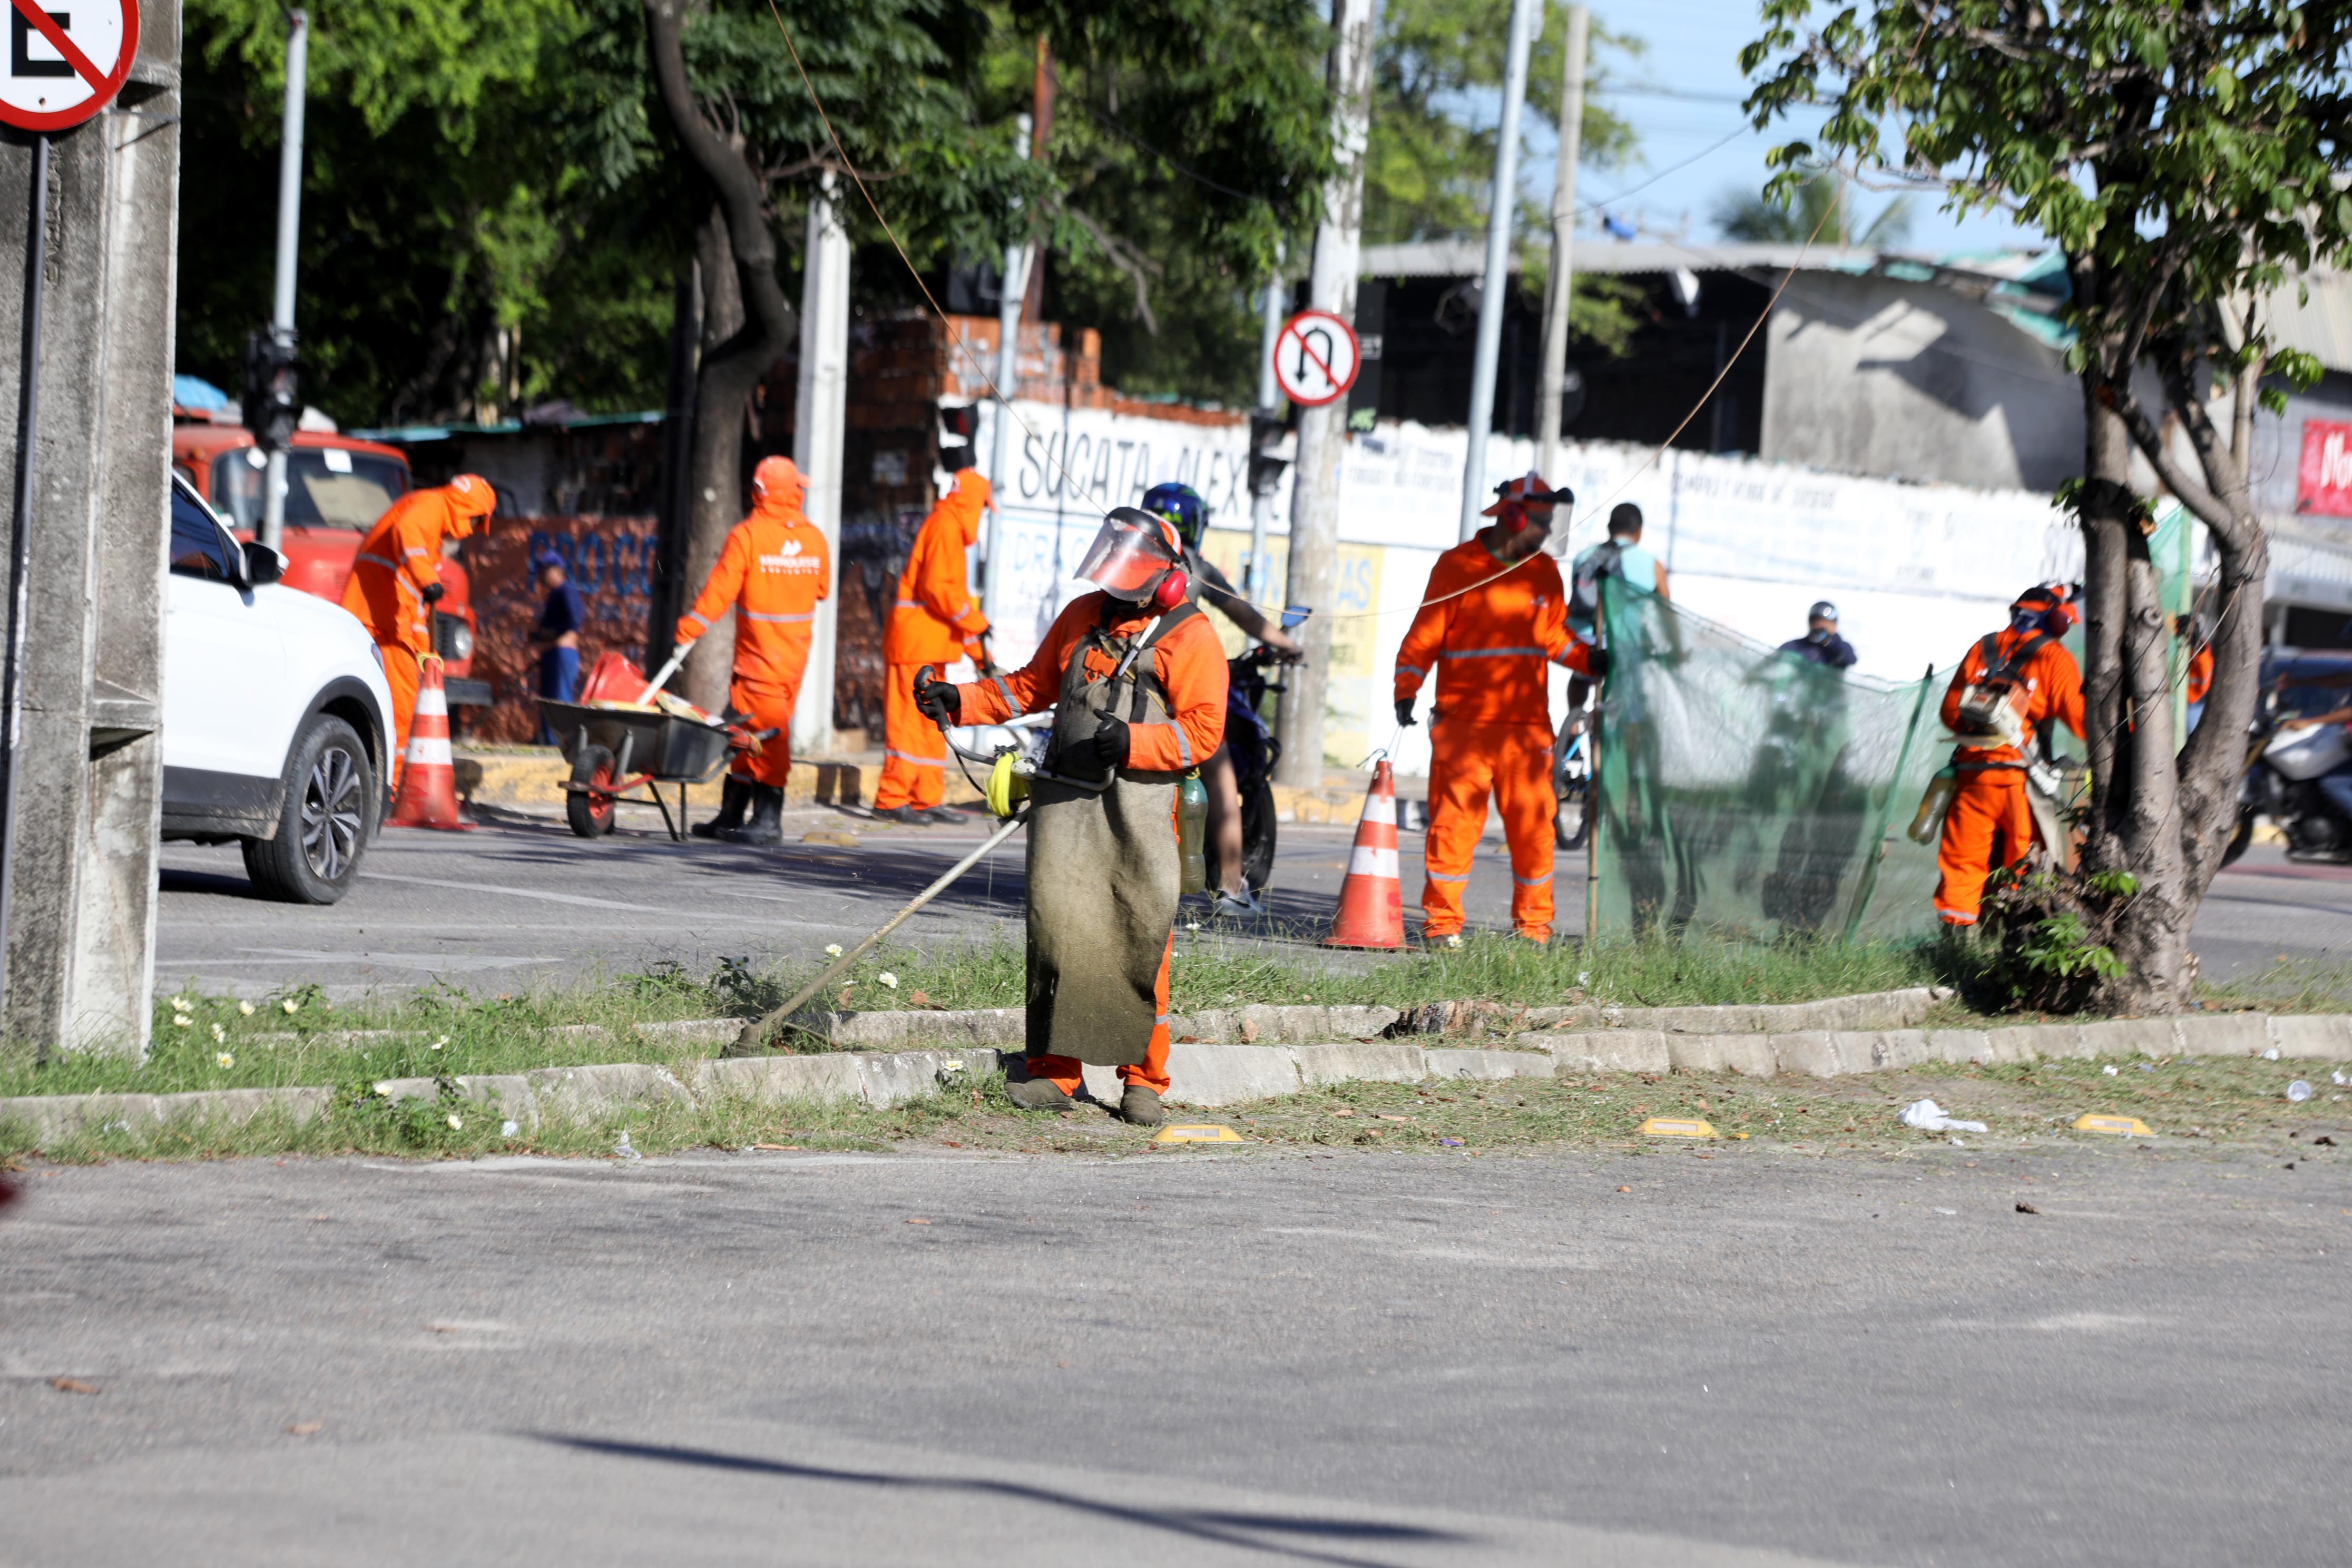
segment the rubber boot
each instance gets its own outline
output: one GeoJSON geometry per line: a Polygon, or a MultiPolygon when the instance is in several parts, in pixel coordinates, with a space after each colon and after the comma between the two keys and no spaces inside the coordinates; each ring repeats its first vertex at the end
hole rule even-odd
{"type": "Polygon", "coordinates": [[[782,842],[781,815],[784,793],[781,786],[754,784],[749,786],[751,800],[751,820],[746,825],[723,831],[720,836],[729,841],[757,846],[776,846],[782,842]]]}
{"type": "Polygon", "coordinates": [[[1007,1084],[1006,1094],[1013,1104],[1023,1110],[1049,1111],[1072,1109],[1075,1103],[1069,1095],[1056,1084],[1044,1079],[1031,1079],[1007,1084]]]}
{"type": "Polygon", "coordinates": [[[747,805],[751,803],[751,787],[750,783],[730,773],[724,776],[721,802],[718,816],[708,822],[692,825],[688,830],[695,837],[708,838],[726,837],[741,826],[747,805]]]}
{"type": "Polygon", "coordinates": [[[1165,1120],[1160,1092],[1145,1085],[1129,1084],[1123,1091],[1118,1113],[1124,1121],[1138,1126],[1153,1127],[1161,1125],[1165,1120]]]}

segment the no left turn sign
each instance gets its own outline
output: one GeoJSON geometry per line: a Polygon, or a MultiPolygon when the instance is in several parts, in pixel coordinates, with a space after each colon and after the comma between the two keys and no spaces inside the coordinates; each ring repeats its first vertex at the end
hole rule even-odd
{"type": "Polygon", "coordinates": [[[122,86],[137,51],[140,21],[136,0],[11,0],[6,69],[0,73],[0,122],[34,132],[58,132],[77,125],[103,110],[122,86]]]}
{"type": "Polygon", "coordinates": [[[1279,386],[1291,402],[1303,406],[1318,406],[1337,400],[1349,390],[1360,370],[1360,352],[1353,329],[1335,313],[1311,310],[1298,313],[1285,324],[1276,339],[1274,353],[1274,367],[1279,386]]]}

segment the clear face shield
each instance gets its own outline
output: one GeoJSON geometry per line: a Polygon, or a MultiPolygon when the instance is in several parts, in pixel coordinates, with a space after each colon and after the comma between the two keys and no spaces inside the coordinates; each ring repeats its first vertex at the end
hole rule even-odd
{"type": "Polygon", "coordinates": [[[1093,584],[1117,598],[1139,603],[1145,600],[1166,574],[1181,561],[1170,540],[1171,525],[1137,509],[1122,507],[1109,512],[1074,574],[1079,579],[1093,584]]]}

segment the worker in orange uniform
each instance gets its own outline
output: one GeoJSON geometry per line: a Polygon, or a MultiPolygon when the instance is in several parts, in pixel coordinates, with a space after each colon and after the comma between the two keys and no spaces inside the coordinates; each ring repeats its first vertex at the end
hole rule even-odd
{"type": "Polygon", "coordinates": [[[2046,724],[2062,721],[2079,737],[2084,734],[2084,701],[2079,667],[2059,640],[2074,622],[2074,608],[2067,589],[2043,584],[2027,591],[2013,603],[2010,627],[1982,638],[1962,659],[1940,708],[1941,721],[1958,740],[1952,763],[1957,789],[1945,816],[1938,850],[1939,880],[1933,900],[1937,917],[1948,926],[1972,927],[1979,919],[1983,886],[1994,865],[2015,867],[2026,858],[2035,836],[2026,779],[2027,752],[2046,724]]]}
{"type": "Polygon", "coordinates": [[[944,736],[915,706],[912,689],[915,672],[926,664],[943,667],[964,656],[982,662],[982,637],[990,625],[969,594],[965,552],[978,538],[982,511],[991,504],[991,485],[976,469],[967,468],[924,521],[898,579],[896,600],[884,637],[886,733],[885,758],[874,802],[875,816],[902,823],[961,823],[963,815],[940,808],[948,754],[944,736]]]}
{"type": "Polygon", "coordinates": [[[2193,648],[2186,672],[2184,691],[2187,729],[2192,734],[2201,719],[2202,707],[2211,687],[2214,662],[2210,636],[2204,632],[2201,617],[2185,616],[2175,617],[2174,631],[2176,637],[2192,643],[2193,648]]]}
{"type": "Polygon", "coordinates": [[[1223,738],[1228,671],[1221,641],[1188,595],[1180,537],[1168,521],[1129,507],[1110,512],[1076,574],[1097,588],[1066,605],[1025,668],[957,686],[919,669],[914,689],[920,709],[940,727],[1000,722],[1052,706],[1055,720],[1039,771],[1030,783],[1027,862],[1026,1079],[1007,1089],[1016,1105],[1041,1111],[1069,1108],[1085,1063],[1116,1066],[1125,1086],[1118,1114],[1136,1125],[1159,1125],[1168,1086],[1169,963],[1181,879],[1174,806],[1178,779],[1216,751],[1223,738]]]}
{"type": "Polygon", "coordinates": [[[753,471],[753,510],[731,530],[701,593],[675,628],[675,643],[682,648],[699,639],[730,605],[736,616],[729,705],[751,731],[774,730],[752,750],[739,751],[726,780],[719,816],[690,829],[697,836],[770,847],[782,842],[781,813],[790,765],[789,731],[811,644],[815,604],[830,595],[830,551],[824,535],[801,511],[804,479],[790,458],[764,457],[753,471]]]}
{"type": "Polygon", "coordinates": [[[1397,721],[1411,726],[1417,695],[1432,670],[1438,676],[1431,724],[1432,754],[1423,912],[1425,942],[1458,948],[1464,920],[1462,895],[1493,796],[1503,818],[1513,870],[1512,923],[1517,935],[1538,943],[1549,942],[1553,917],[1554,791],[1547,665],[1556,663],[1596,679],[1607,673],[1607,654],[1568,630],[1566,588],[1555,560],[1542,552],[1557,505],[1574,500],[1533,472],[1497,486],[1498,500],[1482,514],[1497,521],[1438,558],[1422,604],[1400,647],[1393,683],[1397,721]]]}
{"type": "Polygon", "coordinates": [[[463,473],[444,485],[414,490],[394,502],[362,538],[341,604],[365,626],[380,649],[393,700],[394,731],[390,784],[396,794],[404,762],[421,678],[421,658],[433,653],[432,608],[446,594],[439,569],[447,547],[474,534],[478,518],[486,531],[497,500],[492,486],[479,476],[463,473]]]}

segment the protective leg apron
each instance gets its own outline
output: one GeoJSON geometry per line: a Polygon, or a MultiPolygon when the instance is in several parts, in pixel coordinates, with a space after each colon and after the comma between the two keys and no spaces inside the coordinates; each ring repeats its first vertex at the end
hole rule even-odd
{"type": "MultiPolygon", "coordinates": [[[[1066,673],[1045,771],[1033,784],[1028,837],[1026,1035],[1029,1073],[1074,1092],[1082,1081],[1080,1064],[1116,1066],[1123,1081],[1167,1091],[1168,964],[1181,887],[1180,856],[1174,817],[1177,774],[1120,769],[1097,791],[1082,763],[1069,757],[1091,739],[1097,714],[1116,713],[1131,724],[1167,723],[1171,714],[1154,675],[1147,642],[1119,679],[1088,679],[1083,669],[1090,645],[1124,658],[1131,645],[1095,633],[1073,650],[1066,673]]],[[[1197,609],[1187,605],[1160,621],[1155,638],[1197,609]]]]}

